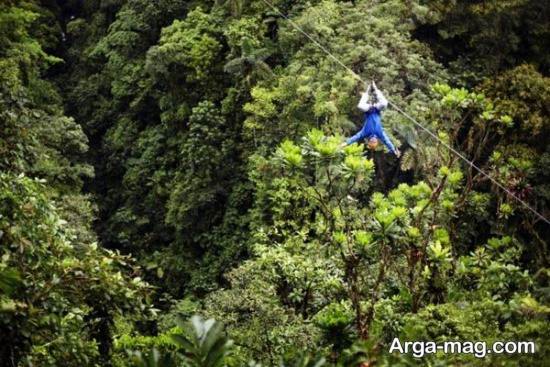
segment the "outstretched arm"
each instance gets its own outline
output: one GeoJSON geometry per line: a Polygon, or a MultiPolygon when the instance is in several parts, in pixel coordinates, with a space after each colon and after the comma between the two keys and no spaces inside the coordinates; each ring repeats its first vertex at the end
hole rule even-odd
{"type": "Polygon", "coordinates": [[[354,143],[365,138],[365,133],[363,127],[361,130],[351,137],[347,139],[344,145],[349,145],[354,143]]]}

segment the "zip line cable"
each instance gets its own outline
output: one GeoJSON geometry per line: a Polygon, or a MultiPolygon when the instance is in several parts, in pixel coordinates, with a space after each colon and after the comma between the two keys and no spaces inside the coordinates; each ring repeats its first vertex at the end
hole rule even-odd
{"type": "MultiPolygon", "coordinates": [[[[435,133],[421,124],[398,106],[388,99],[388,103],[396,110],[428,134],[434,139],[465,162],[470,166],[492,182],[498,187],[520,203],[537,217],[546,223],[550,225],[550,221],[525,201],[509,190],[505,186],[485,172],[474,163],[454,148],[440,139],[435,133]]],[[[284,18],[297,30],[309,39],[313,43],[323,51],[337,63],[348,71],[358,80],[365,84],[368,83],[359,76],[359,75],[335,56],[325,47],[316,40],[276,7],[267,0],[261,0],[267,5],[284,18]]]]}

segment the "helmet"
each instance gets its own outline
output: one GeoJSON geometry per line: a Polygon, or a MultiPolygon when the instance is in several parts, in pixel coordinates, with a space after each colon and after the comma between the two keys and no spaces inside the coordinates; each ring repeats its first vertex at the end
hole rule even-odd
{"type": "Polygon", "coordinates": [[[369,149],[373,150],[377,148],[378,144],[378,139],[376,137],[372,137],[370,138],[369,139],[367,145],[369,149]]]}

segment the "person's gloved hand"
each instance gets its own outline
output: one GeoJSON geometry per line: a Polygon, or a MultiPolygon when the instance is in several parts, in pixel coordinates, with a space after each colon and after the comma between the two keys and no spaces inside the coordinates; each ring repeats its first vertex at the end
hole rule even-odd
{"type": "Polygon", "coordinates": [[[397,148],[395,150],[395,154],[397,158],[400,158],[401,154],[400,150],[397,148]]]}
{"type": "Polygon", "coordinates": [[[363,93],[370,93],[372,88],[372,85],[370,84],[366,84],[365,92],[363,93]]]}

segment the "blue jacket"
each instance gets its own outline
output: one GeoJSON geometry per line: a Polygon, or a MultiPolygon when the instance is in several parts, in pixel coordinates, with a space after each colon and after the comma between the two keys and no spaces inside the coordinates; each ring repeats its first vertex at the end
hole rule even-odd
{"type": "Polygon", "coordinates": [[[348,139],[346,143],[349,145],[354,143],[363,139],[368,139],[375,137],[384,143],[394,155],[396,151],[394,146],[385,132],[381,122],[381,111],[387,106],[388,102],[380,91],[376,89],[375,92],[377,96],[377,103],[373,104],[369,104],[368,101],[369,97],[367,92],[363,94],[357,107],[365,112],[365,117],[363,126],[361,130],[353,136],[348,139]]]}

